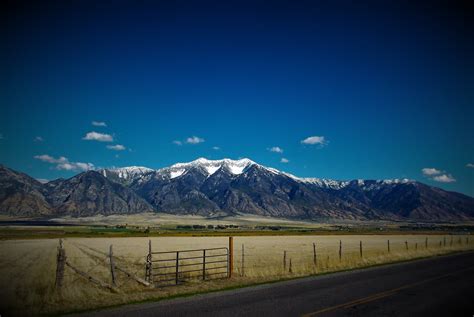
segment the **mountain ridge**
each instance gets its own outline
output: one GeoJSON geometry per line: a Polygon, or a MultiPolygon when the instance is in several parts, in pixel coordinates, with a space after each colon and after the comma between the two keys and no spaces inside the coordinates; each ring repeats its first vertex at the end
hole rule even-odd
{"type": "Polygon", "coordinates": [[[42,184],[22,173],[0,166],[0,213],[24,215],[69,215],[80,216],[100,214],[130,214],[148,211],[209,216],[243,213],[284,218],[301,219],[402,220],[451,221],[474,220],[474,198],[455,192],[450,192],[409,179],[340,181],[316,178],[300,178],[288,173],[261,165],[249,159],[233,160],[229,159],[213,160],[200,158],[191,162],[174,164],[157,170],[136,166],[83,172],[68,179],[61,179],[42,184]]]}

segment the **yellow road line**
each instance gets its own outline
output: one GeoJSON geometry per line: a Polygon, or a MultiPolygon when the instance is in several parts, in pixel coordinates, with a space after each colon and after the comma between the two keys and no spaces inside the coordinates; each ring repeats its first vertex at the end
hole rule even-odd
{"type": "Polygon", "coordinates": [[[474,269],[474,268],[467,268],[467,269],[435,277],[405,285],[400,287],[389,290],[371,295],[366,297],[351,301],[337,305],[324,308],[320,310],[302,315],[302,317],[309,317],[317,315],[323,313],[343,308],[348,308],[357,305],[367,303],[396,294],[398,291],[414,287],[423,284],[436,280],[451,276],[457,273],[461,273],[470,270],[474,269]]]}

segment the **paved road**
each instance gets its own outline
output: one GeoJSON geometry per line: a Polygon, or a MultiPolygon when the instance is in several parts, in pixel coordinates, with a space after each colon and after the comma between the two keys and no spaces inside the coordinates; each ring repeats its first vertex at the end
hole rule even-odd
{"type": "Polygon", "coordinates": [[[425,316],[474,316],[474,253],[471,252],[373,268],[339,273],[241,289],[153,303],[127,306],[86,314],[90,316],[249,316],[425,316]]]}

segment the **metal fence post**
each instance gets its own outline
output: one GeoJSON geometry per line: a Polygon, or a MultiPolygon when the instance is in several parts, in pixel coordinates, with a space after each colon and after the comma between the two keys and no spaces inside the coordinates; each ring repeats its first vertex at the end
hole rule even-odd
{"type": "Polygon", "coordinates": [[[242,278],[244,275],[244,271],[245,265],[244,266],[245,260],[245,255],[244,248],[244,244],[242,244],[242,252],[241,267],[241,274],[242,278]]]}
{"type": "Polygon", "coordinates": [[[339,261],[343,260],[342,259],[342,240],[340,240],[339,249],[339,261]]]}
{"type": "Polygon", "coordinates": [[[317,265],[317,258],[316,249],[316,245],[317,244],[313,243],[313,261],[315,268],[317,265]]]}

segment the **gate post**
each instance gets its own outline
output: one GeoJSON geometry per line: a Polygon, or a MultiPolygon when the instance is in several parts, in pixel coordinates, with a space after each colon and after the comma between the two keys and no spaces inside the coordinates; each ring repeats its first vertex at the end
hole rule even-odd
{"type": "Polygon", "coordinates": [[[233,269],[233,238],[231,235],[229,238],[229,264],[228,262],[229,268],[228,267],[229,272],[228,277],[230,278],[232,277],[233,269]]]}

